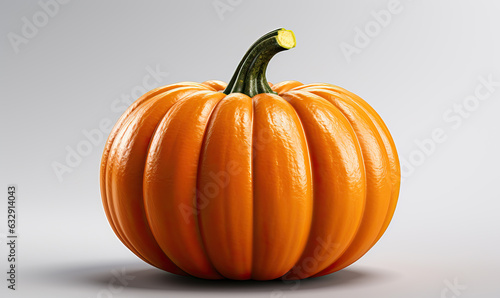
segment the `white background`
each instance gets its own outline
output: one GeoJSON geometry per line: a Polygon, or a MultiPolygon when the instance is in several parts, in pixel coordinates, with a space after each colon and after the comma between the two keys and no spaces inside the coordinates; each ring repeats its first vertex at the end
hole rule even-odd
{"type": "Polygon", "coordinates": [[[0,205],[0,272],[7,271],[6,226],[6,187],[11,182],[19,186],[18,291],[6,290],[7,282],[0,281],[1,297],[393,297],[499,297],[498,272],[500,268],[500,202],[499,180],[500,154],[500,85],[484,88],[481,78],[500,82],[500,4],[496,1],[355,1],[260,1],[238,0],[178,1],[75,1],[50,7],[52,17],[35,1],[2,1],[0,5],[0,86],[1,90],[0,127],[0,186],[5,189],[0,205]],[[280,27],[294,30],[298,47],[274,57],[268,69],[268,79],[273,82],[292,79],[305,83],[326,82],[338,85],[358,94],[371,104],[384,119],[395,140],[402,163],[404,179],[399,202],[393,222],[380,242],[356,264],[330,276],[288,284],[281,282],[211,282],[169,275],[142,263],[118,241],[108,224],[101,206],[98,180],[100,159],[105,140],[98,141],[71,171],[58,176],[52,167],[57,163],[65,164],[67,152],[87,140],[83,131],[97,130],[101,121],[116,121],[120,115],[118,104],[123,96],[137,97],[150,70],[158,68],[161,74],[149,82],[159,86],[181,81],[228,80],[241,57],[252,42],[264,33],[280,27]],[[35,32],[22,32],[27,21],[37,23],[35,32]],[[347,56],[342,50],[347,44],[357,48],[356,53],[347,56]],[[482,92],[484,100],[474,98],[476,90],[482,92]],[[372,35],[363,41],[359,31],[372,35]],[[429,143],[433,133],[442,137],[429,143]],[[18,45],[13,38],[26,38],[18,45]],[[460,106],[465,107],[462,115],[457,112],[460,106]],[[459,283],[458,289],[449,284],[459,283]]]}

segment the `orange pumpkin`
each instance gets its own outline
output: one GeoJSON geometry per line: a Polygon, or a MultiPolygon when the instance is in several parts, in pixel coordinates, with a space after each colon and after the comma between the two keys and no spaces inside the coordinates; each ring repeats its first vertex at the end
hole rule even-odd
{"type": "Polygon", "coordinates": [[[396,148],[387,128],[378,114],[358,96],[342,88],[328,84],[303,84],[296,81],[286,81],[270,86],[265,77],[266,66],[276,53],[296,46],[292,31],[279,29],[262,36],[247,52],[228,85],[220,81],[207,81],[203,83],[184,82],[157,88],[140,97],[121,117],[109,136],[102,158],[100,178],[103,204],[110,224],[117,236],[130,250],[147,263],[172,273],[210,279],[298,279],[329,274],[350,265],[364,255],[379,239],[387,228],[395,210],[400,186],[400,171],[396,148]]]}

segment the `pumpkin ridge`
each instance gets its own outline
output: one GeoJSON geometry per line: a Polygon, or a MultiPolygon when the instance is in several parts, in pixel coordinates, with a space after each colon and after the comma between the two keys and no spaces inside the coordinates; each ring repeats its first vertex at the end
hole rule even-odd
{"type": "MultiPolygon", "coordinates": [[[[109,192],[107,196],[108,198],[108,205],[110,210],[110,214],[117,229],[118,235],[123,238],[126,242],[131,250],[142,259],[147,260],[147,262],[154,266],[156,266],[147,258],[141,254],[126,235],[122,227],[118,221],[118,216],[117,216],[114,204],[114,196],[112,195],[111,186],[109,182],[106,184],[108,185],[107,190],[109,192]]],[[[124,131],[126,131],[130,124],[136,112],[144,107],[141,103],[132,113],[130,113],[117,134],[114,139],[110,149],[111,156],[115,156],[117,154],[114,151],[121,141],[124,131]]],[[[109,167],[106,172],[106,181],[111,179],[114,168],[116,162],[113,158],[106,163],[109,167]]]]}
{"type": "Polygon", "coordinates": [[[253,98],[255,109],[253,136],[254,152],[253,156],[254,190],[254,253],[252,279],[264,280],[278,278],[286,273],[296,262],[307,240],[312,213],[312,197],[309,158],[306,153],[307,149],[300,126],[299,120],[296,116],[294,111],[285,100],[277,95],[269,94],[259,94],[253,98]]]}
{"type": "Polygon", "coordinates": [[[252,254],[251,263],[250,278],[253,280],[255,263],[254,262],[255,258],[255,254],[256,248],[255,250],[256,236],[257,238],[256,231],[256,214],[255,209],[256,211],[255,202],[255,182],[254,159],[255,155],[254,148],[254,142],[255,120],[255,102],[252,97],[252,109],[251,116],[252,114],[251,125],[251,135],[250,156],[251,160],[250,164],[250,168],[252,177],[252,232],[252,254]]]}
{"type": "MultiPolygon", "coordinates": [[[[101,195],[106,215],[111,226],[115,234],[122,243],[137,256],[144,261],[149,264],[154,266],[139,253],[130,243],[124,236],[121,230],[118,229],[117,225],[110,209],[110,197],[105,193],[109,190],[106,186],[107,168],[108,164],[109,152],[115,140],[115,135],[113,135],[113,139],[109,138],[108,139],[106,146],[104,150],[105,157],[102,158],[101,165],[101,183],[101,195]]],[[[121,124],[119,129],[116,129],[118,133],[124,123],[118,123],[121,124]]],[[[123,118],[127,119],[129,115],[127,115],[123,118]]]]}
{"type": "Polygon", "coordinates": [[[400,169],[399,160],[395,144],[387,127],[383,120],[373,107],[372,107],[360,97],[351,92],[344,90],[354,102],[363,109],[372,120],[378,131],[386,150],[387,156],[389,160],[389,164],[391,171],[391,175],[390,175],[392,186],[392,190],[391,199],[388,212],[383,226],[377,238],[372,245],[372,247],[378,242],[388,228],[394,214],[397,204],[400,187],[400,169]]]}
{"type": "Polygon", "coordinates": [[[161,120],[150,143],[145,169],[144,182],[144,190],[145,204],[150,225],[156,240],[168,257],[179,267],[191,275],[211,279],[217,279],[221,278],[210,263],[202,244],[199,232],[195,206],[195,193],[197,164],[199,157],[199,152],[196,148],[201,145],[201,141],[205,130],[206,122],[214,107],[225,95],[219,92],[207,90],[202,90],[188,96],[181,101],[177,102],[161,120]],[[190,138],[184,138],[186,132],[197,132],[190,138]],[[181,183],[182,175],[186,175],[186,183],[181,183]],[[197,155],[193,156],[184,154],[185,150],[197,155]],[[195,122],[185,115],[193,115],[195,122]]]}
{"type": "MultiPolygon", "coordinates": [[[[127,132],[131,129],[130,125],[137,125],[141,123],[139,122],[148,108],[152,112],[152,107],[156,104],[160,104],[160,101],[165,100],[169,100],[169,96],[172,94],[180,93],[178,101],[179,100],[197,91],[199,87],[191,87],[186,87],[173,88],[164,93],[155,95],[149,101],[145,102],[132,113],[129,116],[126,122],[121,129],[115,140],[112,150],[120,147],[127,132]]],[[[127,237],[126,238],[130,244],[142,257],[146,259],[156,267],[160,267],[167,271],[172,271],[176,273],[183,274],[183,271],[178,268],[171,268],[173,263],[160,248],[147,222],[143,202],[138,204],[143,207],[142,213],[144,226],[142,228],[146,229],[147,239],[149,239],[154,248],[143,249],[142,254],[140,251],[134,244],[132,240],[127,237]]],[[[118,222],[116,223],[121,232],[124,233],[124,227],[118,222]]],[[[111,167],[111,169],[116,171],[116,167],[111,167]]],[[[107,177],[112,179],[112,173],[107,177]]],[[[115,213],[115,219],[118,221],[118,217],[115,213]]],[[[166,109],[166,114],[171,107],[166,109]]],[[[149,148],[150,137],[148,140],[148,146],[149,148]]],[[[111,209],[116,213],[116,208],[111,209]]],[[[141,189],[143,188],[141,178],[141,189]]],[[[162,115],[158,118],[161,119],[162,115]]],[[[158,122],[154,125],[157,126],[158,122]]],[[[116,164],[117,160],[114,161],[116,164]]]]}
{"type": "Polygon", "coordinates": [[[304,127],[304,135],[308,145],[311,167],[313,191],[313,215],[311,225],[311,229],[306,246],[298,261],[282,279],[289,280],[308,278],[330,266],[349,246],[354,238],[361,221],[364,204],[360,199],[365,199],[364,186],[361,194],[359,186],[366,184],[361,153],[356,135],[351,125],[342,113],[332,104],[319,96],[303,90],[296,91],[292,90],[279,94],[292,105],[304,127]],[[347,211],[351,218],[358,217],[358,219],[349,230],[347,226],[341,226],[337,223],[333,226],[334,218],[341,217],[344,223],[347,211]],[[325,182],[323,179],[324,171],[333,171],[340,177],[351,177],[351,179],[344,178],[339,181],[325,182]],[[358,172],[354,168],[349,169],[344,167],[347,158],[351,158],[350,163],[362,167],[363,173],[353,179],[352,172],[358,172]],[[336,125],[331,128],[315,128],[322,125],[320,121],[326,121],[328,116],[328,124],[336,125]],[[338,148],[349,148],[349,152],[357,152],[350,156],[338,148]],[[340,158],[338,166],[329,159],[340,158]],[[348,204],[343,204],[342,200],[353,200],[348,204]],[[325,225],[329,225],[328,232],[323,231],[325,225]],[[327,205],[332,211],[324,213],[327,205]],[[323,113],[324,116],[317,118],[317,113],[323,113]],[[326,140],[330,140],[334,144],[328,144],[326,140]],[[345,134],[350,137],[341,138],[345,134]],[[348,191],[345,195],[339,193],[348,191]],[[334,210],[344,210],[339,213],[334,210]],[[352,174],[345,174],[350,170],[352,174]]]}
{"type": "Polygon", "coordinates": [[[390,133],[386,125],[378,113],[365,101],[360,97],[349,91],[337,86],[329,84],[314,84],[319,89],[331,92],[335,92],[336,95],[345,97],[349,99],[350,104],[355,106],[360,109],[370,118],[376,129],[384,146],[383,147],[387,156],[390,170],[390,175],[389,179],[391,180],[392,188],[391,199],[388,208],[385,221],[377,237],[371,246],[372,247],[378,242],[388,227],[394,214],[398,199],[400,186],[400,173],[399,160],[394,142],[390,133]]]}
{"type": "Polygon", "coordinates": [[[116,226],[115,220],[110,212],[109,207],[110,202],[107,196],[106,179],[107,166],[111,148],[113,145],[116,136],[122,128],[124,124],[134,112],[137,109],[145,102],[157,95],[168,91],[170,87],[168,85],[163,87],[156,88],[146,93],[139,98],[127,109],[114,126],[106,142],[101,162],[100,173],[100,182],[101,194],[104,210],[112,229],[122,243],[141,259],[148,263],[150,263],[139,254],[136,249],[132,247],[128,240],[126,240],[116,226]]]}
{"type": "Polygon", "coordinates": [[[366,170],[371,169],[371,172],[367,172],[367,187],[372,187],[367,192],[366,207],[372,206],[370,210],[366,209],[358,231],[353,241],[347,250],[332,264],[324,270],[314,276],[319,276],[343,269],[351,264],[366,254],[371,247],[372,242],[379,234],[383,224],[381,218],[385,219],[389,204],[386,200],[382,200],[386,195],[381,193],[381,187],[385,187],[383,191],[392,190],[390,184],[390,171],[387,153],[379,133],[371,119],[366,112],[359,107],[346,95],[337,91],[326,90],[320,87],[320,88],[303,89],[322,97],[329,101],[338,108],[351,124],[355,131],[359,141],[366,170]],[[382,172],[375,172],[372,166],[366,162],[380,162],[383,167],[382,172]],[[381,204],[386,204],[385,208],[385,212],[383,216],[375,210],[381,204]],[[374,218],[381,222],[377,224],[378,230],[375,237],[375,231],[373,223],[374,218]],[[367,216],[372,218],[369,226],[367,226],[367,216]],[[374,154],[380,154],[381,159],[370,156],[374,154]],[[376,206],[371,201],[378,197],[376,206]],[[366,233],[373,238],[369,243],[366,233]],[[368,134],[368,136],[359,135],[361,133],[368,134]],[[376,141],[369,141],[371,137],[376,141]],[[373,151],[375,145],[377,150],[373,151]]]}
{"type": "MultiPolygon", "coordinates": [[[[299,127],[296,129],[299,129],[304,139],[306,151],[307,158],[309,166],[309,170],[311,178],[311,190],[310,190],[312,194],[311,199],[311,204],[312,206],[311,211],[311,215],[309,229],[307,235],[306,240],[303,246],[300,255],[299,253],[297,259],[294,263],[289,269],[282,277],[288,274],[295,266],[300,260],[309,242],[312,228],[312,223],[314,216],[314,202],[315,198],[314,193],[314,187],[313,166],[311,158],[311,154],[308,141],[307,135],[301,118],[297,112],[294,106],[292,105],[280,95],[278,95],[290,108],[293,112],[295,116],[298,120],[299,127]]],[[[291,257],[287,257],[288,260],[291,257]]]]}
{"type": "Polygon", "coordinates": [[[250,156],[249,151],[250,147],[251,117],[251,99],[243,94],[236,93],[227,96],[222,99],[214,110],[208,123],[202,147],[197,175],[198,179],[197,184],[199,208],[199,223],[202,228],[202,234],[206,251],[212,263],[220,274],[226,278],[242,280],[250,278],[252,250],[252,202],[250,156]]]}
{"type": "Polygon", "coordinates": [[[220,273],[217,269],[210,257],[209,253],[207,251],[205,241],[205,236],[203,233],[200,217],[201,210],[199,207],[199,199],[198,199],[200,191],[198,187],[200,167],[203,156],[203,150],[210,122],[214,114],[214,112],[226,96],[224,96],[213,106],[205,124],[205,127],[202,136],[200,147],[196,172],[195,193],[195,197],[194,201],[196,206],[194,207],[197,212],[195,219],[201,248],[203,250],[208,261],[215,272],[224,278],[226,277],[220,273]]]}

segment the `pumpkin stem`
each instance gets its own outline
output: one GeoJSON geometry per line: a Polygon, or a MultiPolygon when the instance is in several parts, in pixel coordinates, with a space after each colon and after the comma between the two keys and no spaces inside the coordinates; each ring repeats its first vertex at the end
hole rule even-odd
{"type": "Polygon", "coordinates": [[[295,47],[296,44],[295,37],[292,31],[283,29],[277,29],[266,34],[260,38],[251,46],[242,59],[237,68],[231,80],[223,93],[227,94],[234,93],[242,93],[252,97],[261,93],[269,93],[276,94],[269,85],[265,75],[268,64],[273,56],[279,52],[295,47]]]}

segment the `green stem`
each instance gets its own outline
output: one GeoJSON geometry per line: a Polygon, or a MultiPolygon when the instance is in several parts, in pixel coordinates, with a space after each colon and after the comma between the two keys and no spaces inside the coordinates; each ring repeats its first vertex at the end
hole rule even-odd
{"type": "Polygon", "coordinates": [[[260,38],[252,45],[243,58],[237,68],[230,82],[224,91],[225,94],[236,93],[242,93],[252,97],[261,93],[271,93],[276,94],[270,87],[265,75],[268,64],[273,56],[279,52],[295,47],[295,38],[293,32],[285,29],[278,29],[268,33],[260,38]]]}
{"type": "Polygon", "coordinates": [[[235,73],[228,84],[226,88],[226,90],[231,90],[237,78],[237,74],[239,74],[242,67],[245,61],[251,53],[251,49],[255,47],[259,43],[269,37],[276,35],[281,28],[272,31],[264,35],[255,42],[245,54],[241,60],[235,72],[235,73]]]}

